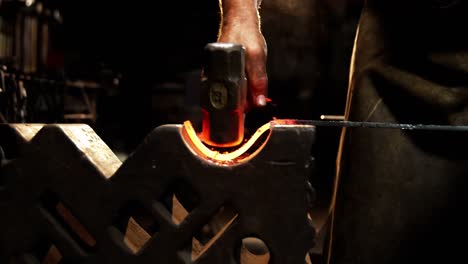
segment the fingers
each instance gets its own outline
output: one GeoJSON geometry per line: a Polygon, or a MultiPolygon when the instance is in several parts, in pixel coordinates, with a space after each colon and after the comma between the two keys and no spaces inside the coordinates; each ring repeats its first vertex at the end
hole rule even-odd
{"type": "Polygon", "coordinates": [[[247,105],[245,109],[246,112],[253,108],[266,106],[267,102],[268,79],[266,70],[267,52],[267,46],[263,36],[259,29],[258,25],[254,24],[240,24],[234,24],[229,27],[222,27],[218,38],[218,42],[230,42],[242,44],[246,50],[245,67],[248,89],[247,96],[247,105]]]}
{"type": "Polygon", "coordinates": [[[262,107],[266,105],[268,85],[268,79],[266,69],[266,62],[267,56],[266,45],[254,45],[246,48],[246,72],[248,83],[248,99],[250,107],[262,107]]]}

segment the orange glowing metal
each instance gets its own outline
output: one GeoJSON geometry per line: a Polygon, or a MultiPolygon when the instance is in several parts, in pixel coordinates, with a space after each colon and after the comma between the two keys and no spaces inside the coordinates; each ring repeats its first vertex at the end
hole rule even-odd
{"type": "MultiPolygon", "coordinates": [[[[270,130],[272,124],[268,123],[259,128],[253,135],[250,139],[237,149],[232,152],[221,153],[217,151],[210,149],[202,143],[189,120],[184,122],[183,136],[185,137],[185,141],[197,155],[201,156],[207,159],[221,164],[230,165],[246,161],[257,154],[260,150],[264,147],[265,143],[258,149],[253,153],[243,158],[240,157],[245,154],[256,142],[265,132],[270,130]]],[[[265,142],[269,141],[267,139],[265,142]]]]}

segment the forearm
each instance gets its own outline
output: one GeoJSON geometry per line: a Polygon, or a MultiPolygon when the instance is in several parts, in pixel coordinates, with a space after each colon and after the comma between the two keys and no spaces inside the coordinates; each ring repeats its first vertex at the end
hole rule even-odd
{"type": "Polygon", "coordinates": [[[230,27],[235,26],[246,23],[252,25],[260,26],[258,10],[261,4],[261,0],[219,0],[221,13],[221,28],[226,27],[230,27]]]}

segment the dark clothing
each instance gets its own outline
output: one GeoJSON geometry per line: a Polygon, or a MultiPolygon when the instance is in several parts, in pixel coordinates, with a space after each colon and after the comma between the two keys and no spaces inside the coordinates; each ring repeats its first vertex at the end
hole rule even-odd
{"type": "MultiPolygon", "coordinates": [[[[458,263],[464,259],[464,239],[468,233],[468,218],[464,212],[468,199],[468,133],[428,132],[382,129],[348,129],[343,135],[342,155],[333,230],[332,263],[361,263],[365,264],[406,263],[458,263]]],[[[348,120],[406,123],[445,124],[468,125],[468,35],[465,31],[468,20],[468,3],[462,0],[409,0],[369,1],[362,14],[356,42],[346,113],[348,120]]]]}

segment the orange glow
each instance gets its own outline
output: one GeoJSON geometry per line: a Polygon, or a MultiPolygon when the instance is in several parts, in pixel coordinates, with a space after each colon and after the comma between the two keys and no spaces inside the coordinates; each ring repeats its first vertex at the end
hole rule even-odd
{"type": "Polygon", "coordinates": [[[199,136],[200,139],[203,140],[206,138],[209,139],[211,135],[210,130],[210,123],[209,112],[204,109],[202,109],[202,131],[200,135],[199,136]]]}
{"type": "Polygon", "coordinates": [[[293,119],[274,119],[274,121],[272,121],[276,124],[274,125],[298,125],[298,124],[297,120],[293,119]]]}
{"type": "Polygon", "coordinates": [[[226,129],[228,130],[218,128],[217,123],[212,124],[210,113],[202,108],[203,119],[202,126],[202,132],[197,136],[205,143],[213,147],[224,148],[236,147],[241,144],[243,140],[244,130],[244,113],[239,109],[224,113],[224,119],[226,123],[230,121],[236,124],[231,127],[232,130],[226,129]],[[222,143],[216,141],[216,135],[222,134],[228,137],[230,141],[222,143]],[[233,130],[237,127],[236,131],[233,130]]]}
{"type": "MultiPolygon", "coordinates": [[[[194,129],[190,121],[184,121],[184,129],[182,130],[182,134],[185,140],[189,147],[194,153],[203,158],[212,161],[221,165],[234,165],[248,160],[255,156],[264,147],[265,143],[254,152],[249,155],[245,157],[242,157],[256,142],[264,133],[270,130],[271,125],[269,122],[261,127],[253,134],[251,138],[237,149],[231,152],[222,153],[218,151],[212,150],[205,146],[199,138],[194,129]]],[[[265,142],[269,141],[267,139],[265,142]]]]}

